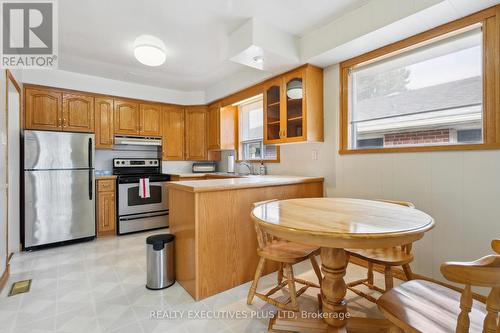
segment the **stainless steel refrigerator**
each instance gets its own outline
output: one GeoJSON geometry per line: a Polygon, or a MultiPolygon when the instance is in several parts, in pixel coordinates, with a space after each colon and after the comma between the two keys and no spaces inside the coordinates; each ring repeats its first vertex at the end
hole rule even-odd
{"type": "Polygon", "coordinates": [[[95,237],[94,160],[94,134],[40,131],[26,130],[24,134],[24,248],[30,249],[46,245],[95,237]]]}

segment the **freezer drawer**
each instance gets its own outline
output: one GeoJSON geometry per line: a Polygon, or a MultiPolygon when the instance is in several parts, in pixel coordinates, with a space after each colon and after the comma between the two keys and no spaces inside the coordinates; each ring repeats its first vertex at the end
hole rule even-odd
{"type": "Polygon", "coordinates": [[[134,215],[122,216],[119,217],[118,226],[118,234],[121,235],[129,233],[160,228],[167,228],[169,224],[168,218],[169,220],[168,210],[163,211],[152,213],[138,214],[134,215]]]}
{"type": "Polygon", "coordinates": [[[93,169],[86,170],[61,170],[39,171],[25,171],[25,200],[24,204],[25,214],[25,248],[59,242],[95,236],[95,223],[94,184],[93,169]]]}

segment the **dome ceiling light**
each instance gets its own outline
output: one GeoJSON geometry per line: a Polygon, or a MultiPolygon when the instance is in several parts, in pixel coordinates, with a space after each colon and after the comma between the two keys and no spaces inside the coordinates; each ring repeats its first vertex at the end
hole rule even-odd
{"type": "Polygon", "coordinates": [[[163,42],[159,38],[149,35],[142,35],[137,37],[134,43],[134,55],[137,60],[141,63],[145,65],[154,67],[162,65],[166,59],[166,55],[165,46],[163,42]]]}
{"type": "Polygon", "coordinates": [[[302,80],[298,79],[294,79],[287,84],[287,91],[286,93],[289,99],[300,99],[303,97],[302,80]]]}
{"type": "Polygon", "coordinates": [[[257,55],[259,56],[254,56],[253,58],[254,62],[258,64],[262,64],[264,61],[264,57],[261,55],[257,55]]]}

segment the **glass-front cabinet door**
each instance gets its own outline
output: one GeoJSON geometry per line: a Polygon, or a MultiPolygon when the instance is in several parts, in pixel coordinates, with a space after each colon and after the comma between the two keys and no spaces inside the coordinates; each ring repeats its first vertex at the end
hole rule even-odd
{"type": "Polygon", "coordinates": [[[304,100],[305,102],[304,89],[304,77],[301,71],[297,72],[292,72],[284,77],[284,98],[286,98],[285,111],[286,116],[285,135],[285,141],[295,141],[300,138],[304,137],[304,121],[305,117],[304,113],[305,107],[304,100]]]}
{"type": "Polygon", "coordinates": [[[264,106],[265,110],[264,114],[265,128],[265,142],[279,141],[283,135],[283,131],[281,127],[281,80],[277,80],[270,83],[267,87],[264,94],[264,106]]]}

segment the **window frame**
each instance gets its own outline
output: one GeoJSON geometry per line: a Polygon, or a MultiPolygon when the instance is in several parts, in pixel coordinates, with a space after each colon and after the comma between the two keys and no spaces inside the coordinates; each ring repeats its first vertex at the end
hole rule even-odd
{"type": "MultiPolygon", "coordinates": [[[[239,124],[240,118],[240,105],[237,105],[235,120],[235,125],[236,147],[235,151],[236,159],[236,163],[246,162],[247,163],[280,163],[280,146],[276,144],[276,159],[271,160],[259,159],[241,159],[240,152],[242,152],[242,145],[240,139],[239,133],[240,123],[239,124]]],[[[264,95],[264,91],[259,90],[258,92],[242,100],[253,98],[251,97],[257,96],[261,94],[264,95]]],[[[264,146],[264,131],[263,133],[262,143],[264,146]]],[[[263,131],[266,130],[264,126],[263,131]]],[[[238,102],[234,103],[237,104],[238,102]]],[[[263,116],[264,118],[264,111],[263,116]]]]}
{"type": "Polygon", "coordinates": [[[340,63],[340,78],[339,147],[339,154],[387,153],[404,152],[439,151],[496,149],[500,149],[500,34],[500,4],[484,10],[445,24],[394,43],[385,46],[340,63]],[[474,143],[443,145],[413,146],[374,148],[349,148],[349,70],[356,65],[381,57],[389,56],[395,54],[415,45],[461,29],[477,23],[482,23],[483,33],[483,143],[474,143]]]}

